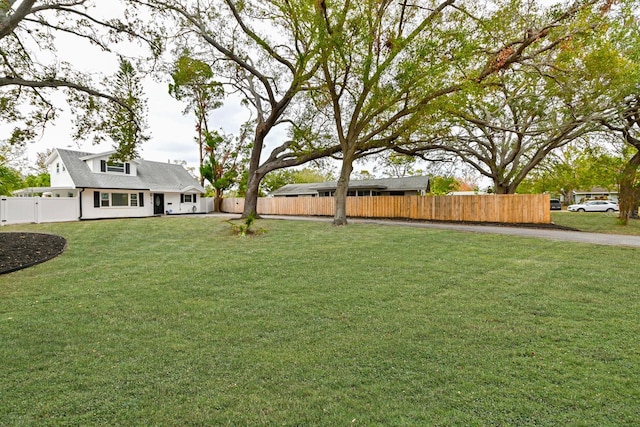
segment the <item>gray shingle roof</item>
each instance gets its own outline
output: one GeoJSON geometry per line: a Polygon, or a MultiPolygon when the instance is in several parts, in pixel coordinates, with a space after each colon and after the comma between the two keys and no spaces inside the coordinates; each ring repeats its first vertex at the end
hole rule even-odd
{"type": "Polygon", "coordinates": [[[101,173],[92,172],[82,158],[95,155],[90,153],[61,149],[56,149],[62,160],[76,187],[81,188],[126,189],[174,192],[183,192],[190,191],[204,192],[204,188],[191,176],[185,168],[180,165],[167,163],[141,160],[135,160],[137,171],[137,176],[128,175],[101,173]]]}
{"type": "Polygon", "coordinates": [[[287,184],[279,189],[275,190],[270,194],[275,195],[282,196],[293,195],[297,196],[308,195],[317,195],[318,193],[315,187],[319,183],[313,183],[311,184],[308,183],[304,184],[287,184]]]}
{"type": "MultiPolygon", "coordinates": [[[[429,183],[429,176],[409,176],[411,177],[356,180],[349,181],[349,190],[368,189],[374,190],[397,191],[428,191],[429,183]]],[[[288,184],[270,193],[275,196],[296,195],[315,195],[320,191],[331,191],[335,190],[337,186],[337,181],[330,182],[303,184],[288,184]]]]}

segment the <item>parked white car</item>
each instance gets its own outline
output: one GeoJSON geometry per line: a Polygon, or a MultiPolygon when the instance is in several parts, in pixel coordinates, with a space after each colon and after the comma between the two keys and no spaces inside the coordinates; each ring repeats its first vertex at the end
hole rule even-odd
{"type": "Polygon", "coordinates": [[[619,207],[617,203],[613,201],[609,200],[593,200],[592,201],[588,201],[579,204],[575,204],[568,206],[568,211],[577,212],[610,212],[619,211],[619,207]]]}

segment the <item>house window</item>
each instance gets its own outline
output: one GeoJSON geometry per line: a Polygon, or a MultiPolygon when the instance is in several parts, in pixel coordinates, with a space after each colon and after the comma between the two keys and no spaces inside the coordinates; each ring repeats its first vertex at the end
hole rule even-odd
{"type": "Polygon", "coordinates": [[[107,172],[115,172],[124,173],[125,171],[125,164],[120,162],[107,162],[107,172]]]}
{"type": "Polygon", "coordinates": [[[126,162],[125,163],[112,161],[100,160],[100,172],[104,172],[123,173],[129,175],[131,172],[130,163],[126,162]]]}
{"type": "Polygon", "coordinates": [[[108,193],[94,192],[94,207],[144,207],[144,193],[108,193]]]}
{"type": "Polygon", "coordinates": [[[127,193],[112,193],[111,196],[112,206],[122,207],[123,206],[129,206],[129,194],[127,193]]]}
{"type": "Polygon", "coordinates": [[[180,197],[180,203],[196,203],[196,195],[194,194],[181,194],[180,197]]]}
{"type": "Polygon", "coordinates": [[[56,163],[56,173],[60,173],[60,163],[56,163]]]}

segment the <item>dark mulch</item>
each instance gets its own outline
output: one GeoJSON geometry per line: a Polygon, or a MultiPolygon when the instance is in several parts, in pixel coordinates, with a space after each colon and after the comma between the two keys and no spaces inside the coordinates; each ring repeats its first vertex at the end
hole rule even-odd
{"type": "Polygon", "coordinates": [[[66,241],[63,237],[51,234],[18,232],[0,232],[0,274],[8,273],[21,269],[26,268],[53,258],[63,252],[66,247],[66,241]]]}

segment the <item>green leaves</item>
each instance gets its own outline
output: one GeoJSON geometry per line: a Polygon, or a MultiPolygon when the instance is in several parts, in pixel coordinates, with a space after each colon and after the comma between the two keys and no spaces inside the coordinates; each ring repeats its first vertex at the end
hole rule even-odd
{"type": "MultiPolygon", "coordinates": [[[[221,106],[220,98],[224,95],[222,84],[214,80],[214,74],[210,66],[204,62],[189,56],[189,51],[182,54],[176,61],[174,65],[174,69],[171,76],[173,81],[169,86],[169,92],[175,99],[188,102],[190,109],[202,109],[212,110],[221,106]]],[[[200,115],[204,112],[200,110],[200,115]]]]}
{"type": "Polygon", "coordinates": [[[213,131],[205,133],[205,146],[206,156],[200,170],[201,176],[211,184],[215,191],[215,197],[219,200],[225,191],[237,184],[245,168],[248,157],[249,144],[244,132],[238,137],[220,132],[213,131]]]}
{"type": "Polygon", "coordinates": [[[116,103],[110,103],[107,108],[105,120],[102,124],[106,133],[115,143],[117,152],[113,159],[122,161],[138,157],[138,147],[150,138],[145,134],[147,108],[140,80],[134,67],[128,60],[121,59],[119,69],[116,75],[113,92],[120,102],[116,103]]]}
{"type": "Polygon", "coordinates": [[[538,168],[534,170],[526,180],[518,187],[518,191],[524,193],[539,193],[548,192],[552,194],[563,194],[568,197],[569,193],[574,190],[588,190],[594,187],[599,187],[609,189],[615,189],[618,183],[619,173],[625,162],[624,158],[609,153],[601,147],[587,147],[577,144],[572,144],[562,150],[547,157],[538,168]]]}
{"type": "Polygon", "coordinates": [[[21,188],[23,184],[22,182],[22,178],[19,172],[5,165],[0,164],[0,195],[10,196],[14,190],[21,188]]]}

